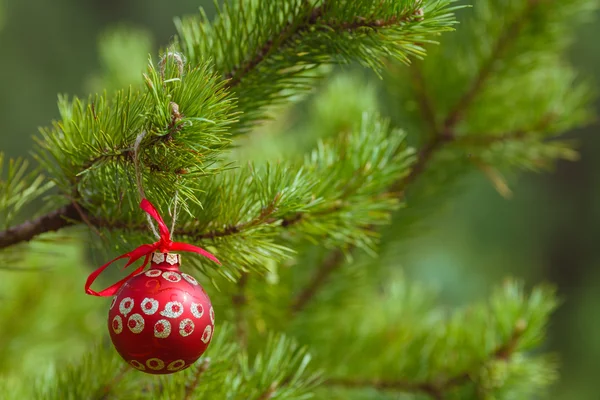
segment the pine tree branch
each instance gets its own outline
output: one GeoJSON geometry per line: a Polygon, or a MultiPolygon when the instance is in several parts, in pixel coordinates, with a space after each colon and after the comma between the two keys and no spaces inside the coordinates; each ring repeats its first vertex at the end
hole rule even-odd
{"type": "Polygon", "coordinates": [[[533,11],[540,1],[538,0],[529,0],[522,14],[506,27],[493,48],[489,57],[482,66],[467,92],[463,95],[452,110],[447,116],[443,124],[442,131],[449,134],[463,118],[471,105],[481,91],[492,74],[496,63],[519,35],[523,27],[533,11]]]}
{"type": "MultiPolygon", "coordinates": [[[[293,46],[298,36],[314,28],[330,31],[345,32],[363,29],[379,29],[401,24],[422,17],[422,9],[409,11],[385,19],[369,18],[358,16],[352,21],[338,21],[324,18],[328,8],[328,3],[324,2],[318,7],[313,7],[311,2],[305,1],[306,17],[302,22],[291,22],[275,37],[267,41],[257,53],[227,75],[229,82],[226,86],[232,87],[237,85],[271,55],[275,50],[293,46]]],[[[72,206],[65,209],[57,210],[37,220],[30,221],[0,233],[0,249],[20,242],[29,240],[40,234],[72,225],[82,220],[82,216],[72,211],[72,206]],[[72,222],[63,221],[64,216],[72,222]]],[[[133,159],[131,146],[124,146],[120,148],[110,149],[82,163],[80,172],[86,171],[93,168],[96,164],[115,159],[130,163],[133,159]]],[[[178,104],[172,104],[170,125],[166,128],[169,134],[150,139],[150,145],[171,140],[173,133],[177,131],[181,117],[178,104]]],[[[196,238],[206,239],[229,236],[255,226],[255,222],[228,226],[225,230],[202,233],[196,238]]],[[[131,228],[120,224],[95,219],[89,215],[85,214],[96,226],[116,229],[131,228]]],[[[303,219],[304,214],[297,214],[281,221],[281,227],[292,226],[303,219]]],[[[92,101],[90,105],[92,118],[97,120],[99,115],[96,111],[96,106],[92,101]]],[[[152,172],[163,172],[161,165],[147,165],[152,172]]],[[[77,185],[81,175],[76,174],[74,185],[77,185]]],[[[267,219],[258,222],[264,223],[267,219]]]]}
{"type": "Polygon", "coordinates": [[[365,380],[345,379],[336,378],[325,381],[325,384],[332,386],[339,386],[352,389],[372,388],[381,391],[395,391],[427,394],[437,400],[444,398],[437,387],[430,383],[415,383],[407,381],[399,381],[401,380],[391,381],[365,380]]]}
{"type": "Polygon", "coordinates": [[[278,383],[277,382],[273,382],[265,391],[262,395],[257,398],[257,400],[268,400],[272,398],[276,393],[278,389],[286,386],[290,384],[292,378],[289,376],[284,379],[278,383]]]}
{"type": "Polygon", "coordinates": [[[556,119],[557,115],[553,113],[549,113],[542,117],[538,123],[532,129],[522,129],[511,132],[502,133],[501,135],[495,134],[481,133],[473,135],[458,137],[455,141],[457,145],[475,146],[488,147],[494,144],[499,143],[523,140],[528,138],[529,135],[534,132],[545,132],[556,119]]]}
{"type": "MultiPolygon", "coordinates": [[[[298,35],[305,31],[309,30],[311,26],[315,25],[324,13],[326,5],[324,4],[319,7],[314,8],[304,23],[300,24],[295,24],[291,20],[277,36],[266,41],[257,53],[243,64],[233,69],[225,77],[228,81],[227,86],[230,88],[237,86],[246,76],[278,48],[290,46],[298,35]]],[[[310,7],[310,2],[307,1],[303,4],[310,7]]]]}
{"type": "Polygon", "coordinates": [[[420,67],[422,63],[415,62],[410,69],[412,72],[412,80],[415,96],[417,100],[419,110],[424,121],[429,127],[431,134],[435,134],[437,131],[436,115],[435,114],[432,100],[428,94],[423,73],[420,67]]]}
{"type": "Polygon", "coordinates": [[[390,192],[395,193],[403,193],[407,187],[415,181],[425,170],[436,152],[442,148],[444,144],[454,141],[455,138],[452,132],[447,132],[444,134],[437,134],[419,151],[416,162],[413,165],[410,172],[407,176],[390,187],[390,192]]]}
{"type": "MultiPolygon", "coordinates": [[[[298,36],[316,26],[320,30],[343,32],[347,32],[356,31],[363,28],[380,29],[396,25],[416,19],[422,18],[422,9],[419,9],[415,12],[398,15],[385,19],[369,19],[358,15],[353,21],[327,21],[323,20],[324,15],[327,10],[327,2],[323,2],[321,6],[314,8],[303,22],[298,24],[291,21],[285,26],[279,34],[267,40],[256,54],[241,65],[232,69],[233,70],[224,76],[228,81],[227,85],[230,89],[236,86],[251,72],[255,69],[275,51],[290,47],[295,43],[298,36]]],[[[305,0],[304,7],[310,7],[310,2],[305,0]]]]}
{"type": "MultiPolygon", "coordinates": [[[[86,222],[91,227],[138,232],[146,232],[148,228],[146,224],[133,225],[117,221],[109,221],[89,215],[78,203],[71,203],[33,220],[28,221],[0,232],[0,249],[8,247],[25,241],[29,241],[42,234],[86,222]]],[[[189,228],[180,228],[175,230],[174,235],[191,237],[195,240],[202,240],[226,237],[238,234],[255,227],[266,224],[273,224],[278,221],[270,217],[275,210],[273,205],[262,210],[260,215],[248,222],[228,226],[221,230],[213,230],[201,233],[189,228]]],[[[279,226],[283,228],[289,228],[306,218],[307,214],[303,213],[297,213],[280,220],[279,226]]],[[[338,211],[340,207],[334,207],[309,215],[313,216],[321,216],[338,211]]]]}
{"type": "Polygon", "coordinates": [[[344,253],[341,249],[336,249],[329,254],[325,260],[317,270],[307,285],[296,297],[291,306],[291,313],[300,313],[308,305],[311,300],[317,293],[327,282],[331,274],[341,267],[344,261],[344,253]]]}
{"type": "Polygon", "coordinates": [[[515,352],[527,326],[525,320],[519,320],[508,340],[500,345],[495,349],[481,362],[474,368],[444,379],[432,379],[431,381],[419,382],[415,382],[400,380],[389,381],[373,380],[364,380],[348,378],[335,378],[327,380],[325,384],[332,386],[340,386],[348,388],[371,388],[383,391],[395,391],[426,394],[437,400],[444,399],[446,393],[471,381],[477,370],[489,363],[495,360],[502,360],[509,361],[511,357],[515,352]]]}
{"type": "Polygon", "coordinates": [[[316,212],[310,213],[304,213],[300,212],[278,219],[270,217],[275,211],[275,200],[270,206],[262,210],[260,215],[250,221],[242,223],[229,225],[220,230],[213,230],[199,233],[193,230],[183,228],[175,231],[177,235],[187,236],[197,240],[201,240],[212,239],[230,236],[238,234],[261,225],[272,225],[279,221],[279,226],[283,228],[289,228],[309,217],[313,217],[324,216],[339,211],[340,207],[336,206],[316,212]]]}
{"type": "MultiPolygon", "coordinates": [[[[76,225],[84,221],[83,217],[87,216],[90,225],[99,228],[118,230],[146,232],[147,228],[146,224],[134,225],[128,224],[117,221],[108,221],[91,216],[85,211],[79,212],[74,204],[69,204],[33,220],[30,220],[0,232],[0,249],[33,239],[41,234],[76,225]]],[[[489,146],[498,142],[514,140],[525,140],[532,131],[526,130],[521,130],[493,136],[482,134],[472,135],[456,138],[454,136],[436,135],[421,149],[410,173],[402,180],[390,187],[390,193],[401,193],[424,172],[435,153],[448,143],[455,142],[460,145],[474,145],[489,146]]],[[[270,217],[275,209],[270,206],[262,210],[256,218],[248,222],[230,225],[222,229],[203,232],[199,232],[191,228],[180,228],[175,231],[174,235],[191,237],[195,240],[202,240],[226,237],[242,233],[247,230],[265,224],[273,224],[278,221],[270,217]]],[[[311,216],[322,216],[339,211],[339,207],[335,206],[315,213],[297,213],[280,219],[279,227],[284,228],[289,228],[311,216]]],[[[534,131],[544,131],[557,116],[548,114],[540,122],[534,131]]],[[[328,278],[324,277],[319,282],[328,278]]]]}
{"type": "MultiPolygon", "coordinates": [[[[312,278],[304,289],[300,293],[292,303],[291,310],[294,314],[303,310],[315,296],[328,280],[330,275],[343,265],[344,257],[343,250],[335,249],[330,254],[316,271],[312,278]]],[[[435,152],[445,143],[453,140],[453,136],[440,135],[436,135],[419,153],[411,171],[405,178],[398,182],[389,189],[391,193],[401,192],[421,174],[425,171],[426,166],[433,156],[435,152]]],[[[346,251],[352,251],[354,248],[350,248],[346,251]]],[[[374,229],[374,227],[369,227],[369,229],[374,229]]]]}
{"type": "Polygon", "coordinates": [[[190,400],[193,398],[193,394],[195,389],[199,384],[202,376],[208,369],[210,365],[210,360],[206,357],[199,366],[198,364],[193,381],[188,385],[186,387],[185,391],[184,400],[190,400]]]}
{"type": "Polygon", "coordinates": [[[74,224],[81,221],[81,217],[76,208],[71,203],[40,217],[32,220],[27,221],[3,231],[0,231],[0,249],[8,247],[25,241],[29,241],[39,235],[47,232],[56,231],[74,224]]]}
{"type": "Polygon", "coordinates": [[[129,364],[124,364],[119,370],[110,383],[103,387],[101,391],[102,393],[96,400],[108,400],[110,397],[113,390],[119,383],[124,377],[126,373],[132,369],[129,364]]]}
{"type": "MultiPolygon", "coordinates": [[[[453,130],[460,121],[493,71],[493,66],[497,60],[516,37],[530,14],[539,3],[531,0],[521,16],[508,26],[497,42],[489,58],[482,67],[470,88],[457,103],[454,109],[447,116],[441,129],[437,129],[431,140],[422,148],[409,175],[391,187],[391,192],[400,193],[422,173],[433,156],[444,144],[455,140],[453,130]]],[[[0,232],[0,248],[5,248],[24,241],[28,241],[41,234],[73,225],[83,219],[73,205],[67,205],[34,220],[28,221],[0,232]]],[[[251,221],[247,223],[229,226],[225,229],[198,234],[183,231],[178,233],[192,236],[198,239],[206,239],[229,236],[268,220],[268,218],[251,221]]],[[[432,123],[434,114],[430,99],[423,97],[426,93],[422,88],[425,83],[416,78],[417,92],[422,94],[419,102],[424,118],[432,123]]],[[[525,138],[528,132],[524,131],[519,131],[492,137],[482,137],[481,143],[485,145],[494,143],[498,141],[525,138]]],[[[90,217],[89,219],[98,227],[120,229],[143,230],[146,226],[132,227],[116,223],[110,223],[90,217]]],[[[281,226],[288,227],[302,220],[303,214],[298,214],[282,221],[281,226]]],[[[89,168],[94,164],[112,156],[126,157],[127,152],[119,154],[106,154],[83,166],[89,168]]],[[[324,12],[322,7],[316,9],[307,21],[313,23],[324,12]]],[[[546,129],[553,117],[549,116],[541,122],[540,129],[546,129]]],[[[261,57],[257,56],[251,64],[257,66],[267,54],[261,57]]],[[[467,143],[477,140],[472,136],[459,139],[467,143]]],[[[160,141],[163,137],[155,139],[160,141]]]]}
{"type": "MultiPolygon", "coordinates": [[[[108,150],[87,161],[81,168],[81,172],[87,171],[99,163],[110,160],[118,160],[134,164],[134,150],[133,146],[125,146],[125,147],[108,150]]],[[[148,146],[151,147],[161,143],[167,143],[173,140],[173,134],[181,130],[182,126],[180,123],[182,116],[179,112],[179,106],[175,103],[171,101],[171,121],[167,127],[167,134],[153,137],[148,141],[148,146]]],[[[163,167],[155,163],[151,163],[145,166],[152,172],[156,173],[163,172],[167,172],[163,167]]],[[[185,171],[174,171],[175,175],[180,175],[185,174],[185,171]]],[[[76,177],[77,183],[83,175],[78,174],[76,177]]]]}

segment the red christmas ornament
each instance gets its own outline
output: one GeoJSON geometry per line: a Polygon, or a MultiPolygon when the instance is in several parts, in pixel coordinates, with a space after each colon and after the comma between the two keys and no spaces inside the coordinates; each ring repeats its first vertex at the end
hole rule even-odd
{"type": "Polygon", "coordinates": [[[209,297],[193,277],[179,271],[180,255],[171,253],[153,253],[151,269],[128,280],[116,294],[110,307],[108,320],[111,339],[119,354],[136,369],[153,374],[166,374],[182,370],[194,363],[206,350],[211,340],[214,328],[214,313],[209,297]]]}
{"type": "Polygon", "coordinates": [[[115,294],[109,312],[108,325],[111,339],[117,351],[128,363],[138,370],[153,374],[169,374],[185,369],[195,362],[206,350],[212,338],[214,330],[214,312],[208,295],[193,277],[179,271],[180,257],[169,250],[191,251],[202,255],[220,264],[213,255],[198,247],[184,243],[172,242],[166,225],[152,204],[144,198],[140,206],[159,223],[160,239],[156,243],[143,245],[130,252],[120,256],[100,267],[88,277],[85,288],[88,294],[99,296],[110,296],[115,294]],[[128,276],[110,287],[99,292],[92,290],[90,286],[99,274],[117,259],[130,258],[125,267],[143,257],[145,262],[128,276]],[[151,257],[151,268],[147,271],[143,271],[151,257]]]}

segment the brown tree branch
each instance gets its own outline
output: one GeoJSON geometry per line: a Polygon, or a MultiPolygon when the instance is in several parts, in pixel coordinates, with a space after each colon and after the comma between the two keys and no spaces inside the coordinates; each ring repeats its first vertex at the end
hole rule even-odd
{"type": "MultiPolygon", "coordinates": [[[[0,249],[30,240],[42,234],[78,224],[84,222],[91,228],[101,228],[140,232],[147,232],[147,224],[132,224],[119,221],[110,221],[90,215],[78,204],[73,202],[36,219],[25,222],[0,232],[0,249]]],[[[179,228],[174,231],[173,235],[190,237],[196,240],[204,240],[232,236],[243,232],[254,227],[266,224],[273,224],[280,221],[279,226],[283,228],[289,228],[305,219],[307,215],[316,216],[323,216],[338,211],[340,206],[336,206],[314,213],[296,213],[278,220],[270,217],[276,210],[275,204],[276,198],[273,203],[263,209],[255,219],[242,223],[229,225],[222,229],[197,233],[194,229],[186,228],[179,228]]]]}
{"type": "Polygon", "coordinates": [[[291,306],[291,310],[293,313],[297,313],[303,310],[317,293],[325,284],[331,274],[342,266],[344,261],[344,254],[342,250],[336,249],[330,253],[318,269],[304,289],[297,295],[291,306]]]}
{"type": "Polygon", "coordinates": [[[66,227],[74,225],[78,222],[81,222],[81,217],[76,208],[71,203],[40,217],[32,220],[27,221],[0,232],[0,248],[5,248],[22,242],[29,241],[39,235],[47,232],[56,231],[66,227]]]}

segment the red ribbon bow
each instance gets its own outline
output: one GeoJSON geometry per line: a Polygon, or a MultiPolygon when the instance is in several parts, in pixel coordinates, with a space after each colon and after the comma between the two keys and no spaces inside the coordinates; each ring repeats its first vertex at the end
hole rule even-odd
{"type": "Polygon", "coordinates": [[[109,296],[114,295],[123,284],[133,276],[143,271],[149,261],[151,254],[157,250],[161,252],[180,251],[193,252],[204,256],[220,265],[221,264],[215,256],[203,249],[190,244],[178,242],[173,242],[168,228],[156,209],[145,197],[140,203],[140,207],[154,219],[157,221],[159,227],[160,239],[156,242],[152,244],[145,244],[108,262],[90,274],[87,279],[85,286],[85,290],[87,294],[98,296],[109,296]],[[111,286],[99,292],[92,290],[91,285],[100,274],[112,263],[120,259],[129,258],[129,262],[123,267],[126,268],[144,256],[145,258],[143,264],[129,275],[111,286]]]}

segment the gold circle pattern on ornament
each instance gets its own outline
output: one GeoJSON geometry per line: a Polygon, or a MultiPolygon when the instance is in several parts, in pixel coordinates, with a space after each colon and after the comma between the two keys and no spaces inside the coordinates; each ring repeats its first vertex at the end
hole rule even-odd
{"type": "Polygon", "coordinates": [[[136,369],[143,371],[147,369],[146,368],[143,364],[136,360],[130,360],[129,363],[132,366],[136,369]]]}
{"type": "Polygon", "coordinates": [[[192,320],[188,318],[186,318],[180,322],[179,328],[179,332],[181,336],[186,337],[193,333],[194,329],[194,324],[192,320]]]}
{"type": "Polygon", "coordinates": [[[121,300],[121,301],[119,305],[119,310],[123,316],[127,317],[127,316],[131,311],[132,310],[134,305],[134,301],[131,297],[126,297],[121,300]]]}
{"type": "Polygon", "coordinates": [[[168,302],[165,306],[164,310],[160,312],[160,314],[166,317],[171,318],[177,318],[183,314],[184,308],[181,302],[173,301],[172,302],[168,302]]]}
{"type": "Polygon", "coordinates": [[[157,358],[151,358],[146,361],[146,366],[151,369],[156,371],[160,370],[164,368],[164,363],[161,359],[157,358]]]}
{"type": "Polygon", "coordinates": [[[215,319],[215,315],[213,307],[211,306],[209,314],[210,316],[211,323],[214,325],[215,319]]]}
{"type": "Polygon", "coordinates": [[[159,302],[157,300],[150,298],[146,298],[142,301],[141,306],[141,308],[145,315],[153,315],[157,311],[159,306],[159,302]]]}
{"type": "Polygon", "coordinates": [[[154,278],[160,276],[162,273],[162,271],[157,269],[149,269],[145,274],[146,276],[154,278]]]}
{"type": "Polygon", "coordinates": [[[166,280],[173,283],[177,283],[177,282],[181,281],[181,277],[178,273],[170,271],[166,271],[162,273],[162,277],[166,280]]]}
{"type": "Polygon", "coordinates": [[[210,341],[212,332],[212,328],[211,325],[208,325],[206,326],[201,338],[202,342],[207,343],[210,341]]]}
{"type": "Polygon", "coordinates": [[[167,370],[172,371],[177,371],[181,369],[185,366],[185,361],[181,359],[168,363],[167,370]]]}
{"type": "Polygon", "coordinates": [[[191,303],[190,310],[194,317],[199,318],[201,318],[202,317],[204,312],[203,307],[203,305],[198,303],[191,303]]]}
{"type": "Polygon", "coordinates": [[[137,334],[141,333],[144,328],[145,323],[143,317],[139,314],[135,313],[130,316],[127,324],[130,331],[136,334],[137,334]]]}
{"type": "Polygon", "coordinates": [[[112,325],[113,330],[116,334],[120,334],[122,332],[123,328],[122,320],[121,316],[117,315],[113,318],[112,325]]]}
{"type": "Polygon", "coordinates": [[[198,284],[197,280],[193,277],[185,273],[181,273],[182,277],[189,283],[195,286],[199,285],[198,284]]]}
{"type": "Polygon", "coordinates": [[[166,338],[170,335],[171,331],[171,325],[169,321],[165,319],[160,319],[162,320],[157,321],[154,326],[154,336],[158,338],[166,338]]]}

